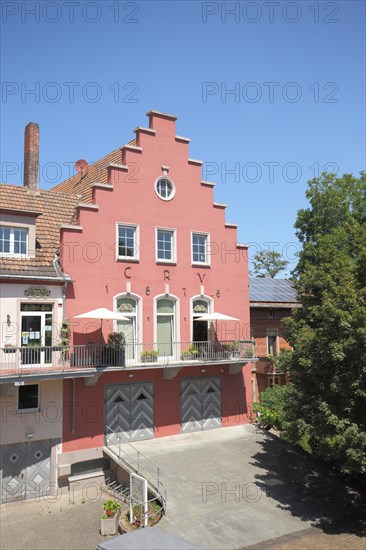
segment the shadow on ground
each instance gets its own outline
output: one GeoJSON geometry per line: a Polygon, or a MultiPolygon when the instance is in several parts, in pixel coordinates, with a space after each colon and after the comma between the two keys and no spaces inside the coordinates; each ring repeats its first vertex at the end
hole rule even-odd
{"type": "Polygon", "coordinates": [[[366,535],[366,508],[365,485],[355,480],[340,474],[321,461],[302,451],[295,448],[275,435],[269,433],[267,437],[258,442],[262,449],[252,457],[251,464],[263,472],[255,475],[255,483],[257,487],[276,503],[279,508],[288,510],[292,515],[300,518],[305,521],[311,521],[314,527],[321,528],[325,533],[330,534],[350,533],[361,537],[366,535]]]}

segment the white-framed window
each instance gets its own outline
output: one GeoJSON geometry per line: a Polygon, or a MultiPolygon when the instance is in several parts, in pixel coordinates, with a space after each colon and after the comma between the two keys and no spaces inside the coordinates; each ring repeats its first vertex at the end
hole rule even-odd
{"type": "Polygon", "coordinates": [[[117,321],[117,331],[122,332],[125,338],[126,350],[125,350],[127,362],[136,359],[138,352],[137,346],[141,341],[141,321],[140,317],[141,313],[140,298],[134,295],[126,294],[117,297],[116,303],[117,311],[123,314],[129,321],[117,321]]]}
{"type": "Polygon", "coordinates": [[[155,190],[158,196],[163,200],[168,201],[172,199],[175,195],[175,188],[174,184],[170,179],[165,176],[161,177],[159,177],[155,182],[155,190]]]}
{"type": "Polygon", "coordinates": [[[35,412],[39,411],[39,384],[26,384],[28,385],[18,386],[18,395],[17,412],[35,412]]]}
{"type": "Polygon", "coordinates": [[[117,226],[117,259],[138,260],[139,258],[139,225],[125,224],[119,223],[117,226]]]}
{"type": "Polygon", "coordinates": [[[274,328],[271,328],[266,330],[267,344],[267,354],[273,356],[277,354],[278,340],[278,330],[274,328]]]}
{"type": "Polygon", "coordinates": [[[206,233],[192,232],[192,264],[210,265],[210,260],[208,252],[209,248],[209,234],[206,233]]]}
{"type": "Polygon", "coordinates": [[[156,228],[156,258],[157,262],[176,262],[176,245],[175,230],[162,228],[156,228]]]}
{"type": "Polygon", "coordinates": [[[26,256],[28,253],[28,229],[19,227],[4,226],[0,226],[0,255],[22,256],[26,256]]]}
{"type": "Polygon", "coordinates": [[[156,344],[159,356],[173,356],[173,344],[176,339],[176,301],[168,297],[161,297],[156,300],[156,344]]]}
{"type": "Polygon", "coordinates": [[[210,313],[213,306],[213,300],[209,297],[201,296],[197,296],[191,299],[192,336],[192,342],[198,342],[202,341],[206,342],[214,339],[214,327],[212,323],[210,324],[206,321],[199,321],[199,317],[206,314],[210,313]]]}
{"type": "Polygon", "coordinates": [[[272,319],[276,316],[274,314],[274,310],[273,308],[269,308],[271,309],[268,309],[268,318],[272,319]]]}

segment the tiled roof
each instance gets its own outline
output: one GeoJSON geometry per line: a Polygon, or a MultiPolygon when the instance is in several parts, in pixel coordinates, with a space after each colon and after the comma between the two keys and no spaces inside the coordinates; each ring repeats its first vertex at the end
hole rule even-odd
{"type": "Polygon", "coordinates": [[[297,293],[292,284],[288,279],[263,278],[257,277],[249,277],[249,282],[250,302],[292,303],[298,303],[297,293]]]}
{"type": "Polygon", "coordinates": [[[60,242],[60,225],[72,222],[78,200],[76,195],[46,190],[29,191],[26,187],[7,184],[0,184],[0,200],[1,208],[14,211],[43,212],[36,219],[36,257],[24,259],[20,258],[1,258],[0,263],[1,267],[0,274],[4,276],[18,275],[31,276],[60,277],[60,273],[53,261],[60,242]]]}
{"type": "MultiPolygon", "coordinates": [[[[110,163],[122,164],[122,152],[120,147],[100,159],[89,166],[86,175],[82,178],[80,173],[75,174],[75,175],[54,187],[51,191],[58,192],[72,193],[81,195],[81,202],[92,203],[92,184],[96,182],[103,184],[108,184],[108,174],[107,165],[110,163]]],[[[135,146],[137,141],[134,139],[127,144],[135,146]]]]}

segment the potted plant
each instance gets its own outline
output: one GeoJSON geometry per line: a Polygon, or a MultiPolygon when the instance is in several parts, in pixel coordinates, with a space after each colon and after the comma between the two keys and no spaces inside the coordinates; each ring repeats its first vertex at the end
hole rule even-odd
{"type": "Polygon", "coordinates": [[[157,362],[158,354],[159,356],[159,351],[157,350],[143,350],[141,353],[141,361],[144,363],[148,363],[157,362]]]}
{"type": "Polygon", "coordinates": [[[125,339],[124,335],[120,332],[111,332],[108,336],[107,345],[104,351],[104,361],[106,365],[115,366],[125,366],[125,339]]]}
{"type": "Polygon", "coordinates": [[[117,501],[112,499],[108,499],[108,500],[104,502],[103,506],[105,513],[101,517],[101,535],[105,536],[108,535],[115,535],[118,530],[118,526],[121,510],[120,512],[121,505],[117,501]]]}
{"type": "Polygon", "coordinates": [[[197,359],[198,355],[198,350],[194,345],[190,345],[188,349],[188,350],[182,352],[181,355],[181,359],[184,360],[193,360],[197,359]]]}

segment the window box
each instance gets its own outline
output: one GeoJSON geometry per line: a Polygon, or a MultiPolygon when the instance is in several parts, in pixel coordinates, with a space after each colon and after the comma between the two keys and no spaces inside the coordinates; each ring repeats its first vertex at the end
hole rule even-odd
{"type": "Polygon", "coordinates": [[[158,350],[145,350],[141,352],[141,361],[144,363],[150,363],[157,362],[158,356],[158,350]]]}

